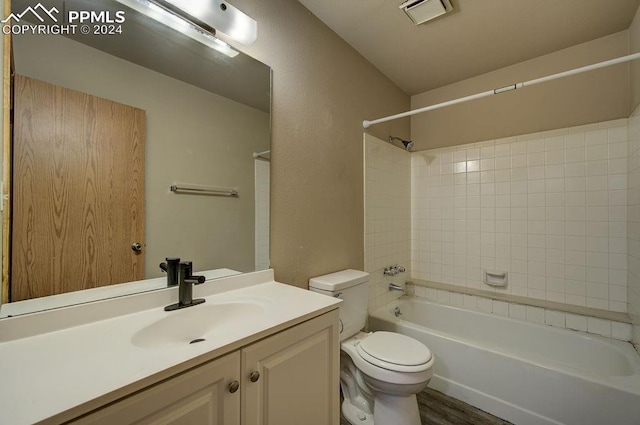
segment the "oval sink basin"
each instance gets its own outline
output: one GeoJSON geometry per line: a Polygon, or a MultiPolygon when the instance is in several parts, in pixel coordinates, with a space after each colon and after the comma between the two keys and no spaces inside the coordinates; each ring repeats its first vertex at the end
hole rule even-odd
{"type": "Polygon", "coordinates": [[[162,348],[174,346],[185,346],[191,343],[201,342],[218,330],[223,333],[225,325],[229,326],[229,322],[252,320],[260,317],[264,312],[264,307],[257,303],[243,302],[229,302],[227,303],[207,303],[166,313],[166,317],[147,326],[134,334],[131,341],[133,345],[145,348],[162,348]]]}

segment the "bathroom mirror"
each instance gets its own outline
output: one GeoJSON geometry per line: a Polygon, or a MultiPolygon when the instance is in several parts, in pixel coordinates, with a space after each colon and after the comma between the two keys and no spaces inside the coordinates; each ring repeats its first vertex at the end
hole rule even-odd
{"type": "MultiPolygon", "coordinates": [[[[42,297],[46,291],[67,292],[79,290],[66,284],[77,280],[83,289],[163,276],[158,264],[168,256],[193,261],[194,270],[230,269],[241,273],[268,268],[271,68],[242,53],[230,58],[161,23],[111,0],[39,1],[37,10],[58,13],[57,23],[45,22],[46,26],[68,25],[69,11],[94,11],[102,14],[101,22],[87,22],[88,33],[78,24],[74,34],[65,35],[24,32],[12,35],[14,90],[13,152],[11,156],[11,241],[2,258],[11,265],[9,279],[3,278],[3,303],[42,297]],[[133,152],[145,148],[139,164],[114,143],[122,136],[105,136],[109,127],[123,127],[134,142],[133,152]],[[98,180],[106,163],[110,164],[106,174],[113,175],[117,166],[140,186],[131,187],[98,180]],[[122,261],[96,262],[118,249],[134,260],[123,269],[134,274],[130,278],[114,277],[122,261]],[[69,136],[59,136],[60,128],[82,132],[80,147],[69,148],[69,136]],[[138,126],[134,130],[115,110],[120,107],[132,109],[138,126]],[[80,100],[78,118],[68,107],[71,98],[80,100]],[[46,120],[38,113],[42,105],[55,109],[46,120]],[[32,265],[44,257],[44,264],[37,273],[32,265]],[[125,16],[122,23],[106,24],[116,16],[125,16]],[[77,178],[66,174],[79,170],[86,174],[77,178]],[[107,190],[107,201],[94,202],[107,190]],[[50,166],[44,178],[35,173],[50,166]],[[68,242],[80,232],[81,242],[68,242]],[[172,186],[196,190],[171,191],[172,186]],[[39,203],[50,194],[49,205],[39,203]],[[68,199],[75,199],[75,204],[61,204],[68,199]],[[97,113],[107,109],[107,119],[97,113]],[[49,251],[36,251],[46,244],[49,251]],[[36,286],[48,286],[42,293],[36,286]],[[35,136],[45,134],[45,142],[35,136]]],[[[32,1],[12,0],[11,9],[22,21],[35,20],[32,1]]]]}

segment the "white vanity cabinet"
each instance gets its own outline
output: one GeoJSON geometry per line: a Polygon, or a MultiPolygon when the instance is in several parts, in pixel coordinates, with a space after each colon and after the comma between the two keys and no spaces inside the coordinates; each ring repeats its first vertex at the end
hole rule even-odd
{"type": "Polygon", "coordinates": [[[150,424],[195,425],[299,425],[330,425],[339,423],[339,359],[338,310],[336,309],[279,332],[131,395],[70,422],[75,425],[150,424]]]}
{"type": "Polygon", "coordinates": [[[339,423],[339,346],[338,309],[306,322],[241,349],[242,363],[241,397],[242,409],[242,425],[330,425],[339,423]]]}
{"type": "Polygon", "coordinates": [[[128,424],[205,425],[233,425],[240,424],[240,392],[230,393],[229,384],[238,378],[240,369],[240,352],[234,352],[134,394],[81,418],[69,422],[75,425],[124,425],[128,424]]]}

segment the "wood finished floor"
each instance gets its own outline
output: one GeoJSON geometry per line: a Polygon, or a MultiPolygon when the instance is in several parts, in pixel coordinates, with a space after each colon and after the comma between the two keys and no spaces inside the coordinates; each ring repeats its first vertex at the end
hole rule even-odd
{"type": "MultiPolygon", "coordinates": [[[[432,389],[428,388],[417,395],[422,425],[513,425],[509,422],[501,419],[461,401],[450,397],[432,389]]],[[[343,418],[341,418],[341,425],[351,425],[343,418]]]]}

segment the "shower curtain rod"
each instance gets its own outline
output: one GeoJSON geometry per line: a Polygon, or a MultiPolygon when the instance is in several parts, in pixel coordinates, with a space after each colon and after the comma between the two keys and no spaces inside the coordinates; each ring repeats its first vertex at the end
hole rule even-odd
{"type": "Polygon", "coordinates": [[[373,125],[396,119],[402,118],[429,111],[438,109],[472,100],[490,96],[529,86],[577,74],[609,66],[634,60],[640,59],[640,52],[633,54],[566,71],[535,79],[524,82],[517,83],[453,100],[413,110],[374,120],[363,120],[363,128],[366,129],[373,125]]]}

